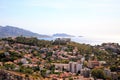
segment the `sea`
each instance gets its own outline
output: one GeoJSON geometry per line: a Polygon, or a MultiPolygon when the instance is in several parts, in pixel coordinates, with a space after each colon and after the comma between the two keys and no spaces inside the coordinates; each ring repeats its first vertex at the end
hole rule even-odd
{"type": "MultiPolygon", "coordinates": [[[[113,37],[109,38],[107,37],[103,38],[91,37],[60,37],[61,38],[70,38],[71,40],[72,41],[77,42],[83,44],[89,44],[94,46],[95,45],[101,45],[103,43],[119,43],[120,45],[120,38],[111,38],[113,37]]],[[[50,40],[48,41],[54,40],[59,37],[49,37],[50,38],[40,38],[38,39],[45,40],[50,40]]]]}

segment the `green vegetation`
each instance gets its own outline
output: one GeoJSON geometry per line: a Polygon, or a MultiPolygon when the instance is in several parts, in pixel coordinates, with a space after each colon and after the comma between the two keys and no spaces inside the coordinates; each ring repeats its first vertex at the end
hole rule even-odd
{"type": "Polygon", "coordinates": [[[69,80],[73,80],[72,76],[71,78],[70,76],[69,80]]]}
{"type": "Polygon", "coordinates": [[[110,70],[113,72],[117,71],[117,66],[113,65],[111,67],[110,65],[110,70]]]}
{"type": "Polygon", "coordinates": [[[16,69],[14,68],[17,67],[13,64],[4,64],[5,69],[10,70],[16,69]]]}
{"type": "Polygon", "coordinates": [[[12,51],[8,51],[10,52],[6,52],[0,53],[0,61],[5,62],[9,61],[13,61],[17,59],[22,58],[24,56],[21,54],[17,54],[19,53],[12,51]]]}
{"type": "Polygon", "coordinates": [[[41,76],[45,78],[46,74],[46,69],[42,69],[44,70],[41,70],[41,76]]]}
{"type": "Polygon", "coordinates": [[[49,47],[51,44],[51,42],[49,41],[43,40],[39,40],[35,37],[27,38],[28,37],[18,36],[20,37],[16,37],[15,39],[10,38],[12,37],[6,38],[1,39],[4,40],[11,42],[9,43],[18,43],[25,44],[33,46],[45,47],[49,47]]]}
{"type": "Polygon", "coordinates": [[[92,76],[96,79],[105,79],[105,75],[102,69],[93,69],[91,72],[92,76]]]}
{"type": "Polygon", "coordinates": [[[20,68],[16,71],[27,74],[32,74],[34,71],[32,68],[28,67],[20,66],[20,68]]]}

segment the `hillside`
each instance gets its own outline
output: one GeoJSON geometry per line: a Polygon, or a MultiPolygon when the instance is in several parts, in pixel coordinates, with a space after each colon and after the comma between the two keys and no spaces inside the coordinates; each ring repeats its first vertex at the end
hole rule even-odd
{"type": "Polygon", "coordinates": [[[43,35],[39,34],[26,30],[19,28],[11,26],[4,26],[6,27],[0,26],[0,36],[1,38],[6,37],[14,37],[22,35],[26,37],[35,37],[39,38],[44,37],[50,37],[47,35],[43,35]]]}
{"type": "Polygon", "coordinates": [[[95,47],[106,51],[111,54],[116,54],[120,55],[120,45],[117,43],[104,43],[101,45],[95,47]]]}
{"type": "Polygon", "coordinates": [[[6,38],[0,39],[0,72],[1,78],[0,80],[46,80],[56,80],[65,79],[74,80],[72,77],[76,76],[80,80],[85,80],[85,79],[88,78],[90,78],[86,80],[91,80],[90,79],[91,77],[96,79],[97,78],[99,78],[99,74],[101,77],[102,75],[101,80],[120,80],[120,73],[119,75],[120,67],[120,57],[118,53],[118,55],[115,53],[119,52],[120,45],[116,43],[104,43],[101,45],[93,46],[85,44],[82,44],[74,42],[68,42],[65,44],[61,44],[60,42],[56,44],[53,44],[54,41],[50,41],[40,40],[36,38],[31,38],[20,36],[21,37],[11,38],[6,38]],[[81,65],[81,67],[78,71],[74,70],[77,72],[73,72],[68,68],[72,65],[70,64],[74,65],[73,69],[75,69],[77,65],[81,65]],[[84,76],[83,73],[79,72],[79,71],[88,70],[87,73],[88,73],[88,77],[84,76]],[[110,76],[114,73],[118,78],[116,79],[112,79],[114,78],[110,76]],[[106,70],[108,70],[110,74],[111,75],[107,75],[106,73],[106,70]],[[78,77],[80,77],[86,78],[82,79],[78,77]],[[63,67],[58,67],[61,66],[63,67]],[[71,79],[68,78],[70,78],[71,76],[71,79]],[[107,78],[110,77],[109,79],[107,78]],[[67,73],[67,77],[66,75],[67,73]]]}

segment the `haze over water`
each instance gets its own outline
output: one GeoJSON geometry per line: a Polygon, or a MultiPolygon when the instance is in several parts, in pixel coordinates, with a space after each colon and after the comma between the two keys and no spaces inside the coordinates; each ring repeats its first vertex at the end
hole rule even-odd
{"type": "MultiPolygon", "coordinates": [[[[119,43],[120,45],[120,38],[109,38],[105,37],[107,38],[103,38],[89,37],[68,37],[72,39],[70,40],[73,41],[84,44],[97,45],[101,45],[103,43],[119,43]]],[[[46,40],[51,40],[49,41],[54,40],[58,37],[53,37],[49,38],[40,38],[46,40]]]]}
{"type": "Polygon", "coordinates": [[[99,45],[103,43],[119,43],[120,45],[120,38],[109,38],[105,37],[107,38],[103,38],[89,37],[76,37],[78,38],[73,38],[72,40],[77,42],[82,43],[94,45],[99,45]]]}

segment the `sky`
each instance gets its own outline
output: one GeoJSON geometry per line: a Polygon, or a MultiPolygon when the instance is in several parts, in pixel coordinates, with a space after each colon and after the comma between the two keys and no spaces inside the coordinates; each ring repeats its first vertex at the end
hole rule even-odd
{"type": "Polygon", "coordinates": [[[119,37],[120,35],[120,0],[0,0],[0,25],[2,26],[11,25],[9,26],[14,26],[25,29],[41,34],[47,34],[51,35],[55,33],[66,33],[78,36],[84,36],[103,37],[111,37],[115,39],[119,37]]]}

